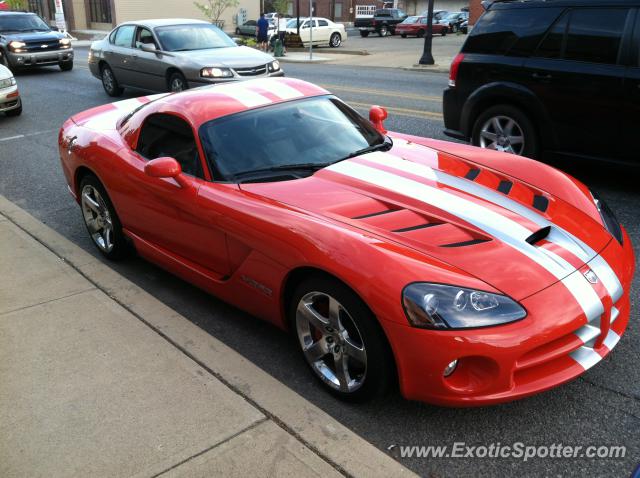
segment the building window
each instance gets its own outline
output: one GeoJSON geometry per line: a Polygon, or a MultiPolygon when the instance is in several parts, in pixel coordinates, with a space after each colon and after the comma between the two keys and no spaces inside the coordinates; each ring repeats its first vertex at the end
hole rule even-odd
{"type": "Polygon", "coordinates": [[[110,0],[89,0],[90,14],[90,21],[93,23],[105,23],[112,24],[111,7],[110,0]]]}
{"type": "Polygon", "coordinates": [[[342,18],[342,3],[335,3],[335,19],[338,20],[342,18]]]}

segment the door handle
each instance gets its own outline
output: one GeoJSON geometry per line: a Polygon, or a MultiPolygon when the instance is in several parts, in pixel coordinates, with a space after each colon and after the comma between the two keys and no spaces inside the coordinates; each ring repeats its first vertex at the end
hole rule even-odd
{"type": "Polygon", "coordinates": [[[531,76],[535,79],[542,80],[548,80],[552,79],[552,75],[550,74],[546,74],[535,72],[531,76]]]}

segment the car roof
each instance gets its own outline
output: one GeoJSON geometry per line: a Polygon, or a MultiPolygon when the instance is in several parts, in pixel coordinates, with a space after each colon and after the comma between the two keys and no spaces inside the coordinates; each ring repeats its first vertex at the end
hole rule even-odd
{"type": "Polygon", "coordinates": [[[25,15],[37,15],[33,12],[21,11],[0,11],[0,15],[5,16],[25,15]]]}
{"type": "Polygon", "coordinates": [[[640,0],[494,0],[488,7],[488,9],[530,8],[531,7],[558,7],[581,6],[589,7],[608,6],[636,6],[640,5],[640,0]]]}
{"type": "Polygon", "coordinates": [[[301,80],[290,78],[266,78],[252,80],[232,82],[208,86],[187,90],[180,93],[166,95],[154,101],[150,108],[144,108],[140,111],[145,117],[153,113],[167,113],[171,112],[184,116],[196,129],[206,122],[226,116],[279,103],[329,94],[327,90],[311,83],[301,80]]]}
{"type": "Polygon", "coordinates": [[[140,20],[123,22],[117,26],[132,24],[143,26],[148,28],[152,28],[164,26],[182,25],[195,24],[211,24],[205,21],[196,19],[176,18],[169,18],[165,19],[146,19],[140,20]]]}

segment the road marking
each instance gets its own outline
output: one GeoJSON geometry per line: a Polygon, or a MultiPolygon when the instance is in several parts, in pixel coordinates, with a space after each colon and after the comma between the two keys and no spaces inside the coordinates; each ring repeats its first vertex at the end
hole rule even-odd
{"type": "MultiPolygon", "coordinates": [[[[423,118],[433,120],[442,120],[444,116],[440,113],[428,111],[410,109],[394,107],[385,107],[385,108],[389,113],[393,113],[402,116],[406,116],[419,118],[423,118]]],[[[357,109],[364,109],[368,111],[371,105],[347,101],[349,105],[357,109]]]]}
{"type": "Polygon", "coordinates": [[[58,131],[57,129],[53,129],[51,130],[47,130],[29,133],[12,136],[1,138],[0,137],[0,142],[2,142],[14,140],[38,135],[45,134],[58,131]]]}
{"type": "Polygon", "coordinates": [[[334,90],[357,93],[363,93],[381,96],[385,96],[425,101],[442,102],[442,96],[429,96],[414,94],[402,93],[373,89],[327,84],[319,84],[317,85],[329,90],[334,90]]]}

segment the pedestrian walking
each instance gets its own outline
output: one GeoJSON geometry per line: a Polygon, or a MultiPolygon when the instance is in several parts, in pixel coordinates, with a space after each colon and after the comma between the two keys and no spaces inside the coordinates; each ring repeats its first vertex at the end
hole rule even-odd
{"type": "Polygon", "coordinates": [[[257,41],[259,48],[266,52],[268,46],[267,41],[268,43],[268,35],[269,21],[265,18],[265,14],[262,12],[257,22],[256,29],[257,41]]]}

